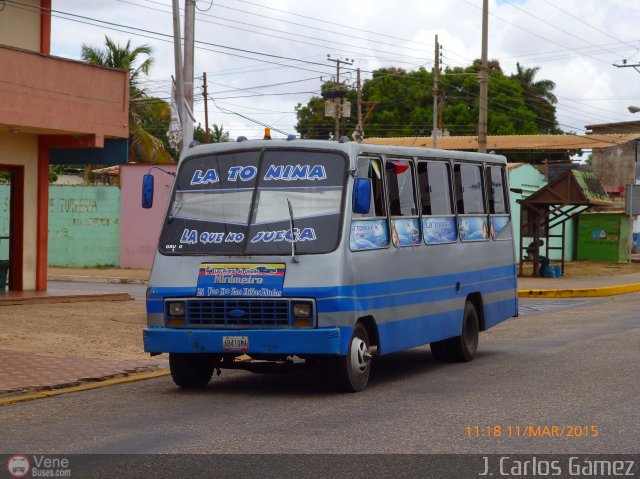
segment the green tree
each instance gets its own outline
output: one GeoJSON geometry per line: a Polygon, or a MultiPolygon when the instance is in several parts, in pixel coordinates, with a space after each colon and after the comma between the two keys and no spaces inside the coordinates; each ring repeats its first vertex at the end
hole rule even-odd
{"type": "MultiPolygon", "coordinates": [[[[325,100],[321,97],[313,96],[306,105],[299,104],[295,107],[298,120],[296,127],[302,138],[309,139],[328,139],[333,138],[335,131],[335,117],[325,116],[325,100]]],[[[335,82],[325,82],[321,87],[321,93],[333,97],[332,93],[345,96],[340,96],[342,100],[351,102],[351,116],[348,118],[341,118],[340,123],[341,135],[349,135],[354,131],[356,124],[356,93],[352,90],[344,90],[341,88],[337,88],[335,82]]]]}
{"type": "Polygon", "coordinates": [[[510,76],[514,80],[521,86],[523,98],[528,109],[532,111],[535,115],[539,133],[560,134],[561,130],[559,129],[555,118],[557,98],[553,92],[556,84],[550,80],[535,80],[541,67],[525,68],[518,63],[516,65],[516,73],[510,76]]]}
{"type": "MultiPolygon", "coordinates": [[[[362,89],[363,101],[376,103],[376,107],[363,129],[368,137],[430,136],[433,126],[433,74],[423,68],[411,71],[395,68],[381,68],[373,72],[371,78],[364,81],[362,89]]],[[[498,61],[492,60],[489,64],[489,100],[488,133],[494,135],[561,133],[556,124],[552,81],[533,82],[537,70],[528,73],[521,69],[522,77],[509,76],[504,74],[498,61]],[[530,86],[523,85],[524,73],[528,75],[530,86]],[[534,92],[538,95],[537,100],[530,101],[534,92]]],[[[479,85],[477,77],[480,70],[480,61],[476,60],[468,67],[447,68],[440,76],[440,100],[439,115],[442,127],[453,135],[476,135],[479,113],[479,85]]],[[[296,128],[303,138],[326,139],[332,137],[335,119],[324,116],[324,100],[320,97],[313,97],[306,105],[298,104],[296,108],[298,122],[296,128]]],[[[356,127],[355,91],[347,90],[346,97],[353,105],[351,117],[341,121],[343,134],[350,134],[356,127]]],[[[526,157],[519,156],[525,161],[535,161],[541,155],[549,159],[559,157],[555,154],[544,153],[533,155],[528,153],[526,157]]],[[[322,92],[336,87],[331,83],[322,84],[322,92]]],[[[560,153],[563,158],[567,155],[560,153]]]]}
{"type": "Polygon", "coordinates": [[[129,148],[129,160],[150,163],[170,163],[174,161],[171,155],[164,146],[163,140],[148,131],[145,127],[154,122],[154,118],[162,122],[166,121],[167,127],[169,115],[168,104],[158,99],[149,97],[145,91],[140,85],[140,76],[147,75],[153,63],[151,46],[145,45],[132,48],[130,40],[124,46],[116,43],[105,35],[105,49],[82,44],[81,59],[91,64],[126,70],[129,74],[129,148]],[[159,114],[163,118],[156,118],[159,114]]]}
{"type": "MultiPolygon", "coordinates": [[[[230,137],[230,133],[224,130],[224,126],[222,125],[213,124],[209,129],[209,143],[216,143],[232,141],[230,137]]],[[[205,144],[205,130],[199,122],[198,124],[194,129],[193,135],[194,139],[201,143],[205,144]]]]}

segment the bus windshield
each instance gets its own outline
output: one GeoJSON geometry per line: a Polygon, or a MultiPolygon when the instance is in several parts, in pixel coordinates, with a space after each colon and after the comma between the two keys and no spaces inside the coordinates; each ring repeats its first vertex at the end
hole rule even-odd
{"type": "Polygon", "coordinates": [[[283,150],[232,152],[186,158],[180,166],[176,179],[176,186],[160,238],[159,251],[165,254],[264,255],[288,254],[291,250],[291,241],[296,241],[296,254],[325,253],[334,250],[338,245],[343,196],[343,189],[346,176],[346,159],[341,153],[307,150],[283,150]]]}

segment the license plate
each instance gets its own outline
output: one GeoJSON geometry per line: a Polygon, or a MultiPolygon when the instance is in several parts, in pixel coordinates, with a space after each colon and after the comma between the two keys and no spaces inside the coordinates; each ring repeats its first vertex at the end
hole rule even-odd
{"type": "Polygon", "coordinates": [[[228,351],[246,351],[249,349],[248,340],[248,336],[223,336],[223,350],[228,351]]]}

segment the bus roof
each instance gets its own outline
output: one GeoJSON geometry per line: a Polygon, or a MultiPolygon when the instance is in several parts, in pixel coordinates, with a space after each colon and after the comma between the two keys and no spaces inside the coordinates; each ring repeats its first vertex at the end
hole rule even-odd
{"type": "Polygon", "coordinates": [[[328,140],[310,140],[304,139],[284,140],[246,140],[238,142],[228,142],[199,145],[183,150],[181,157],[181,162],[184,158],[199,155],[217,153],[224,151],[240,151],[244,150],[288,148],[318,150],[318,149],[340,151],[353,156],[381,154],[391,156],[411,156],[429,158],[454,159],[460,160],[506,164],[506,158],[501,155],[449,150],[443,150],[419,147],[407,147],[359,143],[350,141],[342,143],[328,140]]]}

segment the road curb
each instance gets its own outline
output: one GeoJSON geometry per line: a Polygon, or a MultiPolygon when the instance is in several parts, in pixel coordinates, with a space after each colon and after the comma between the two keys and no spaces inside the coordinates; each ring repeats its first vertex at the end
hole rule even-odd
{"type": "Polygon", "coordinates": [[[69,275],[48,275],[48,281],[78,282],[91,283],[101,283],[124,284],[141,284],[145,285],[148,284],[148,280],[124,277],[109,277],[91,276],[69,275]]]}
{"type": "Polygon", "coordinates": [[[585,297],[596,297],[611,296],[631,293],[640,292],[640,284],[631,284],[616,286],[593,288],[554,289],[538,290],[534,289],[524,290],[518,290],[518,298],[562,298],[585,297]]]}
{"type": "Polygon", "coordinates": [[[0,398],[0,407],[33,400],[40,399],[66,394],[85,391],[116,385],[163,377],[169,375],[170,371],[166,369],[149,372],[132,373],[125,376],[106,379],[93,382],[85,383],[75,386],[60,388],[61,389],[45,390],[3,398],[0,398]]]}

